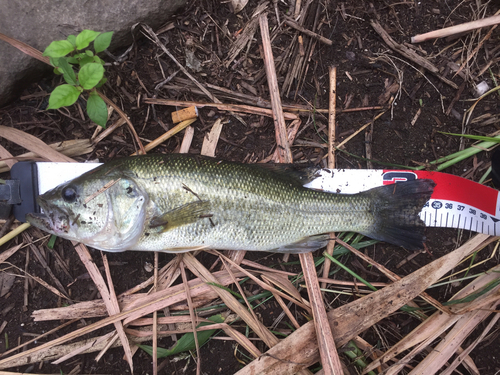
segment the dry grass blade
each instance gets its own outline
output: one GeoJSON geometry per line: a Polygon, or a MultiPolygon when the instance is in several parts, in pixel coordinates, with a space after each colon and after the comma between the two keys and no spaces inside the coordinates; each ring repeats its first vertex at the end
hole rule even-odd
{"type": "Polygon", "coordinates": [[[20,244],[6,250],[1,253],[0,254],[0,264],[1,264],[6,261],[9,257],[16,253],[23,245],[24,244],[20,244]]]}
{"type": "Polygon", "coordinates": [[[0,136],[9,140],[33,152],[50,161],[55,162],[77,162],[70,158],[55,150],[46,144],[42,141],[35,137],[18,129],[6,127],[0,125],[0,136]]]}
{"type": "MultiPolygon", "coordinates": [[[[400,277],[380,264],[364,254],[350,245],[339,239],[337,239],[337,242],[368,263],[372,265],[382,272],[387,277],[392,281],[396,281],[401,279],[400,277]]],[[[422,291],[421,298],[438,309],[450,315],[452,314],[448,307],[444,306],[426,293],[422,291]]]]}
{"type": "MultiPolygon", "coordinates": [[[[487,235],[478,234],[458,249],[438,259],[396,282],[380,290],[332,311],[327,314],[336,345],[340,346],[345,344],[351,339],[381,319],[387,316],[417,296],[430,285],[434,283],[458,264],[461,259],[485,246],[491,241],[487,235]]],[[[317,343],[314,339],[315,331],[313,322],[309,322],[303,326],[273,348],[238,372],[239,375],[259,373],[271,373],[275,371],[282,373],[290,373],[311,365],[319,360],[319,355],[317,343]]]]}
{"type": "MultiPolygon", "coordinates": [[[[441,373],[441,375],[451,375],[455,371],[456,367],[466,361],[468,355],[484,338],[491,330],[496,324],[500,318],[500,313],[494,314],[494,316],[480,335],[468,348],[458,354],[458,355],[455,359],[446,370],[441,373]]],[[[477,369],[473,369],[475,374],[479,374],[479,371],[477,369]]]]}
{"type": "Polygon", "coordinates": [[[48,57],[44,57],[41,52],[25,43],[22,42],[8,36],[2,33],[0,33],[0,40],[3,40],[24,53],[45,63],[50,64],[49,58],[48,57]]]}
{"type": "MultiPolygon", "coordinates": [[[[481,310],[479,311],[473,311],[465,314],[460,317],[454,326],[441,342],[437,346],[434,350],[409,373],[412,375],[432,375],[439,371],[440,368],[445,365],[458,348],[475,328],[490,315],[490,312],[486,310],[481,310]]],[[[490,304],[488,308],[493,309],[499,302],[498,300],[490,304]]]]}
{"type": "MultiPolygon", "coordinates": [[[[143,316],[186,299],[183,285],[178,285],[161,291],[137,298],[127,306],[122,308],[122,312],[106,318],[78,329],[70,333],[34,348],[25,351],[7,358],[0,360],[0,369],[31,363],[31,361],[39,361],[43,359],[43,354],[39,353],[55,346],[63,344],[73,339],[92,332],[98,329],[105,327],[110,324],[124,320],[124,325],[136,319],[143,316]]],[[[199,279],[188,281],[192,297],[203,295],[213,288],[199,279]]],[[[232,282],[232,278],[227,275],[227,271],[213,273],[220,285],[227,285],[232,282]]],[[[234,276],[239,277],[244,275],[238,272],[234,276]]],[[[75,317],[69,314],[69,320],[75,317]]],[[[54,309],[57,310],[62,310],[67,308],[54,309]]]]}
{"type": "Polygon", "coordinates": [[[17,161],[11,153],[2,146],[0,144],[0,158],[5,170],[3,171],[9,171],[12,167],[17,161]]]}
{"type": "MultiPolygon", "coordinates": [[[[261,339],[270,347],[274,346],[278,343],[278,339],[259,321],[239,303],[233,295],[227,291],[216,286],[211,286],[229,308],[240,316],[261,339]]],[[[215,277],[190,253],[186,253],[183,260],[187,267],[198,277],[208,283],[220,285],[220,281],[215,277]]]]}
{"type": "Polygon", "coordinates": [[[277,274],[273,272],[267,272],[266,275],[268,279],[273,281],[282,286],[285,291],[288,291],[293,298],[286,294],[278,290],[263,282],[250,272],[244,269],[230,259],[219,254],[219,256],[241,272],[243,274],[250,278],[258,285],[265,290],[267,290],[276,295],[278,295],[296,304],[304,309],[310,313],[312,312],[309,303],[300,296],[295,293],[296,289],[292,286],[291,288],[287,286],[288,284],[282,280],[278,281],[278,277],[272,277],[277,274]]]}
{"type": "MultiPolygon", "coordinates": [[[[86,154],[90,153],[94,150],[94,146],[92,144],[89,139],[75,139],[56,143],[48,145],[51,148],[69,157],[77,156],[86,154]]],[[[6,172],[10,170],[10,163],[15,163],[18,161],[27,160],[31,160],[42,157],[36,153],[32,152],[28,152],[23,154],[12,157],[12,160],[5,160],[4,156],[0,162],[0,173],[6,172]]]]}
{"type": "MultiPolygon", "coordinates": [[[[106,285],[105,281],[96,265],[93,261],[91,256],[86,246],[82,244],[77,244],[75,249],[90,275],[103,299],[110,316],[120,313],[120,309],[109,274],[109,265],[107,268],[107,258],[103,256],[104,265],[107,270],[109,289],[106,285]]],[[[115,322],[114,324],[121,341],[124,348],[126,357],[133,374],[133,364],[132,355],[129,343],[123,328],[121,322],[115,322]]]]}
{"type": "Polygon", "coordinates": [[[412,353],[412,357],[425,348],[458,320],[460,316],[448,315],[437,312],[427,319],[395,345],[392,347],[379,358],[372,362],[364,369],[364,373],[374,370],[378,367],[394,358],[396,356],[408,349],[414,346],[419,345],[412,353]]]}
{"type": "MultiPolygon", "coordinates": [[[[197,366],[196,374],[199,375],[201,374],[201,363],[200,350],[197,332],[196,323],[195,324],[196,318],[195,314],[189,288],[187,283],[187,279],[184,265],[181,260],[180,267],[181,272],[184,288],[185,286],[186,295],[189,308],[189,313],[191,318],[192,330],[194,338],[197,356],[196,360],[197,366]]],[[[184,257],[184,255],[181,256],[184,257]]]]}
{"type": "MultiPolygon", "coordinates": [[[[143,315],[162,309],[166,307],[186,300],[184,289],[181,284],[161,290],[150,294],[141,293],[134,295],[121,295],[118,299],[124,313],[129,312],[126,323],[133,321],[143,315]],[[140,307],[147,307],[147,311],[141,314],[140,307]]],[[[66,319],[71,319],[77,317],[82,318],[101,317],[106,315],[107,311],[102,300],[81,302],[67,307],[55,308],[35,311],[32,315],[36,321],[66,319]]],[[[212,298],[216,298],[216,294],[210,287],[198,279],[188,281],[191,291],[192,298],[209,295],[212,298]]],[[[228,285],[233,281],[226,271],[215,272],[214,275],[219,281],[220,285],[228,285]]],[[[236,277],[245,276],[240,271],[236,277]]]]}

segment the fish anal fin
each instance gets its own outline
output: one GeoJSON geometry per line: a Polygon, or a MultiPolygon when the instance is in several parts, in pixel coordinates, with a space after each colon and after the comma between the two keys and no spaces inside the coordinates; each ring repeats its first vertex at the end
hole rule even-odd
{"type": "Polygon", "coordinates": [[[150,228],[165,227],[161,230],[166,231],[181,226],[193,223],[202,218],[200,216],[209,216],[210,204],[208,201],[204,201],[198,200],[175,208],[159,216],[156,216],[151,219],[149,226],[150,228]]]}
{"type": "Polygon", "coordinates": [[[302,238],[302,239],[296,242],[282,246],[276,249],[272,250],[273,252],[294,253],[296,254],[312,252],[326,246],[330,238],[328,234],[319,234],[321,235],[316,235],[302,238]]]}

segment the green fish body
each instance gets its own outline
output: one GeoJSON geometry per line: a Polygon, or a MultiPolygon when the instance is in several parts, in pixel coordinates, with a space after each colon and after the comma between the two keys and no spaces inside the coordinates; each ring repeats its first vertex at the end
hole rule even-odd
{"type": "Polygon", "coordinates": [[[302,187],[314,177],[314,170],[301,170],[289,165],[243,164],[184,154],[146,155],[113,160],[40,196],[38,200],[44,214],[27,214],[27,222],[50,233],[106,251],[144,250],[149,251],[180,252],[203,248],[284,252],[305,252],[318,249],[327,243],[329,232],[352,231],[411,249],[422,248],[424,239],[423,232],[424,225],[417,215],[432,194],[434,183],[429,180],[419,180],[384,186],[354,195],[333,194],[302,187]]]}

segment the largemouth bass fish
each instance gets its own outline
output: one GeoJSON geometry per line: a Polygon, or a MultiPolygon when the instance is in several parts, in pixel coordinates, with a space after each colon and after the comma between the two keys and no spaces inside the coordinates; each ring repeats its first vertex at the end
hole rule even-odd
{"type": "Polygon", "coordinates": [[[335,194],[304,188],[304,184],[314,178],[315,169],[300,169],[291,165],[243,164],[204,157],[182,154],[166,155],[145,155],[114,160],[91,171],[40,196],[37,200],[44,213],[27,215],[27,221],[34,226],[63,238],[78,241],[95,248],[107,251],[143,250],[148,251],[181,252],[204,248],[298,253],[312,251],[325,246],[329,239],[328,232],[352,231],[410,249],[421,249],[425,238],[423,234],[424,224],[417,215],[431,196],[434,186],[432,180],[417,180],[379,187],[353,195],[335,194]]]}

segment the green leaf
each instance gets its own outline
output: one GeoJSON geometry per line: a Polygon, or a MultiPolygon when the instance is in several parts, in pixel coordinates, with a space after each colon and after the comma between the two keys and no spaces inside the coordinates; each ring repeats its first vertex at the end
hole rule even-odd
{"type": "Polygon", "coordinates": [[[103,99],[99,95],[94,92],[91,92],[89,98],[87,102],[87,112],[91,120],[97,124],[105,128],[108,117],[107,107],[103,99]]]}
{"type": "Polygon", "coordinates": [[[76,46],[78,50],[84,49],[84,48],[88,47],[90,43],[96,39],[96,37],[101,33],[96,31],[88,30],[83,30],[76,38],[76,46]]]}
{"type": "Polygon", "coordinates": [[[79,74],[78,78],[81,86],[85,89],[89,90],[96,86],[103,77],[104,73],[104,69],[102,65],[97,63],[88,63],[81,68],[79,74]]]}
{"type": "Polygon", "coordinates": [[[69,41],[65,40],[61,40],[59,41],[54,41],[47,47],[43,53],[43,56],[47,56],[56,58],[61,57],[66,55],[74,50],[74,47],[69,41]]]}
{"type": "Polygon", "coordinates": [[[87,57],[86,53],[84,52],[76,54],[74,56],[78,61],[85,57],[87,57]]]}
{"type": "Polygon", "coordinates": [[[75,87],[66,83],[55,88],[52,92],[49,98],[49,105],[46,109],[57,109],[64,106],[68,106],[74,104],[80,95],[80,91],[75,87]]]}
{"type": "Polygon", "coordinates": [[[87,56],[93,57],[94,55],[92,51],[90,50],[86,50],[85,53],[87,56]]]}
{"type": "Polygon", "coordinates": [[[95,87],[98,88],[102,86],[107,82],[107,78],[105,77],[104,76],[101,80],[95,87]]]}
{"type": "Polygon", "coordinates": [[[68,41],[75,47],[76,47],[76,36],[74,35],[69,35],[67,38],[68,41]]]}
{"type": "Polygon", "coordinates": [[[79,64],[79,60],[75,57],[73,56],[70,56],[66,57],[67,62],[71,64],[79,64]]]}
{"type": "Polygon", "coordinates": [[[93,62],[93,57],[92,57],[85,55],[79,60],[79,63],[81,68],[89,63],[93,62]]]}
{"type": "Polygon", "coordinates": [[[100,53],[101,52],[108,48],[111,42],[113,32],[104,32],[106,33],[102,33],[95,39],[94,44],[94,48],[96,53],[100,53]]]}
{"type": "Polygon", "coordinates": [[[106,63],[96,55],[93,57],[93,61],[97,63],[101,63],[99,64],[103,65],[106,63]]]}
{"type": "MultiPolygon", "coordinates": [[[[171,349],[157,348],[158,358],[166,357],[172,355],[195,349],[196,347],[193,333],[187,333],[183,335],[171,349]]],[[[215,330],[200,331],[197,333],[199,345],[203,345],[217,330],[213,329],[215,330]]],[[[215,323],[223,323],[223,319],[220,314],[207,318],[215,323]]],[[[151,346],[145,345],[140,345],[138,346],[152,356],[153,351],[151,346]]],[[[212,323],[200,323],[197,327],[209,325],[212,323]]]]}
{"type": "Polygon", "coordinates": [[[77,84],[77,79],[72,66],[68,63],[67,58],[63,57],[60,57],[56,62],[58,68],[62,71],[64,79],[65,79],[66,83],[76,86],[77,84]]]}

